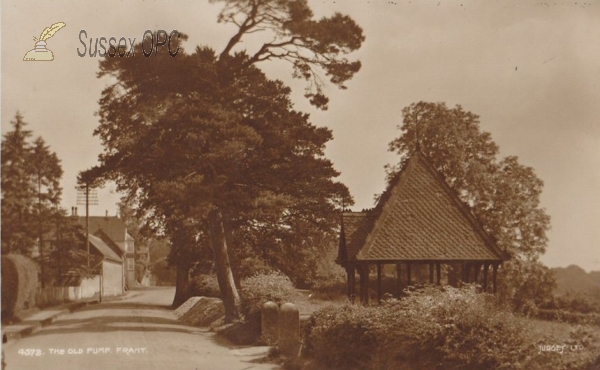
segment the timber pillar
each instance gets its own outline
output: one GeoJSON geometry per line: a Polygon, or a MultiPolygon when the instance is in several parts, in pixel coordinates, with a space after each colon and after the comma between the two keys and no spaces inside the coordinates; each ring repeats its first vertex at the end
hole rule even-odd
{"type": "Polygon", "coordinates": [[[355,272],[356,270],[354,266],[348,266],[346,268],[348,284],[347,290],[348,298],[352,304],[355,300],[355,272]]]}
{"type": "Polygon", "coordinates": [[[368,265],[362,265],[359,267],[360,289],[360,299],[362,304],[367,305],[368,305],[369,301],[369,272],[368,265]]]}
{"type": "Polygon", "coordinates": [[[488,272],[490,264],[488,263],[484,263],[483,268],[483,292],[487,292],[488,288],[488,272]]]}
{"type": "Polygon", "coordinates": [[[494,263],[492,267],[493,267],[493,272],[492,270],[493,276],[492,275],[493,282],[493,293],[496,294],[497,292],[497,274],[498,266],[500,266],[496,263],[494,263]]]}

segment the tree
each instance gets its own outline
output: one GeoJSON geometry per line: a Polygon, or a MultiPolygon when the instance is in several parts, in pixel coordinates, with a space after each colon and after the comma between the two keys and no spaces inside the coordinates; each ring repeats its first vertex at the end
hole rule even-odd
{"type": "Polygon", "coordinates": [[[30,157],[37,194],[37,202],[35,206],[35,214],[37,226],[39,251],[40,255],[41,285],[43,289],[45,286],[45,276],[44,269],[45,265],[44,246],[44,236],[53,229],[52,216],[59,207],[60,197],[62,190],[60,183],[63,171],[56,153],[51,152],[49,148],[40,136],[35,140],[30,157]]]}
{"type": "Polygon", "coordinates": [[[546,251],[547,241],[546,232],[550,227],[550,218],[540,206],[539,199],[544,183],[537,177],[533,168],[519,164],[517,157],[511,156],[498,160],[498,147],[493,141],[490,134],[480,130],[479,117],[471,112],[464,111],[460,105],[450,109],[443,103],[419,102],[403,109],[403,123],[399,128],[403,134],[390,143],[390,150],[399,153],[403,159],[399,165],[387,167],[389,178],[402,166],[408,154],[413,151],[418,143],[421,150],[444,177],[449,186],[454,189],[468,206],[487,232],[496,239],[498,246],[509,254],[510,260],[504,263],[500,280],[502,293],[518,307],[535,291],[540,303],[551,290],[546,288],[554,284],[546,267],[539,263],[539,257],[546,251]]]}
{"type": "MultiPolygon", "coordinates": [[[[198,48],[190,56],[181,51],[168,68],[163,68],[166,61],[155,57],[151,62],[134,58],[103,60],[99,76],[112,75],[119,80],[103,92],[99,114],[101,121],[96,133],[103,141],[105,153],[100,156],[101,165],[83,176],[111,178],[146,215],[149,224],[169,235],[173,244],[171,261],[177,264],[178,280],[175,304],[180,303],[192,260],[190,252],[201,258],[207,258],[202,246],[207,244],[210,248],[226,308],[226,318],[231,321],[237,317],[238,296],[235,288],[230,249],[242,231],[255,231],[257,243],[249,245],[258,248],[261,243],[260,230],[272,227],[272,238],[280,247],[285,243],[279,235],[290,234],[292,227],[303,222],[304,228],[330,233],[336,221],[335,208],[352,203],[347,188],[333,180],[338,174],[323,153],[325,144],[333,137],[328,129],[318,128],[309,123],[307,115],[293,110],[289,96],[290,90],[279,81],[270,81],[254,64],[276,58],[292,62],[295,76],[309,81],[307,95],[313,104],[324,109],[327,104],[318,70],[324,73],[340,88],[360,68],[360,62],[348,62],[343,56],[359,48],[364,39],[361,29],[349,18],[339,14],[315,22],[305,1],[227,1],[219,21],[237,23],[238,30],[218,56],[209,48],[198,48]],[[244,51],[233,53],[234,48],[244,36],[259,30],[269,32],[275,39],[251,55],[244,51]]],[[[302,247],[310,241],[297,234],[294,247],[302,247]]]]}
{"type": "Polygon", "coordinates": [[[330,17],[325,17],[317,21],[313,19],[313,14],[306,0],[210,0],[225,3],[218,19],[219,23],[229,23],[237,26],[237,32],[232,36],[219,56],[219,62],[225,75],[234,75],[236,70],[244,69],[256,63],[277,59],[289,62],[293,67],[293,77],[309,81],[304,94],[312,104],[323,109],[327,109],[328,99],[323,90],[322,72],[329,78],[330,82],[345,90],[345,84],[361,67],[360,61],[349,62],[344,56],[360,48],[365,39],[361,29],[350,17],[337,13],[330,17]],[[229,64],[233,50],[248,34],[262,31],[271,37],[271,41],[265,43],[254,52],[243,52],[247,55],[241,64],[229,64]]]}
{"type": "Polygon", "coordinates": [[[78,265],[85,254],[77,240],[77,231],[64,211],[59,206],[62,190],[60,183],[63,172],[59,159],[40,136],[31,143],[32,132],[25,129],[26,123],[18,112],[12,124],[14,129],[5,134],[2,143],[2,253],[19,253],[31,256],[36,243],[38,247],[42,288],[48,282],[60,277],[62,273],[70,270],[87,271],[78,265]]]}
{"type": "Polygon", "coordinates": [[[51,247],[46,255],[48,271],[46,274],[48,278],[52,278],[59,279],[66,275],[90,276],[93,272],[88,266],[88,255],[85,246],[85,233],[83,228],[75,218],[68,216],[66,211],[62,209],[58,209],[54,213],[52,218],[55,223],[53,232],[53,236],[49,241],[51,247]]]}
{"type": "Polygon", "coordinates": [[[1,179],[2,197],[2,253],[29,253],[31,247],[35,245],[35,236],[32,232],[32,222],[34,215],[34,206],[36,198],[36,192],[31,179],[32,171],[29,162],[31,147],[28,141],[32,135],[31,131],[25,129],[27,124],[18,111],[14,120],[10,122],[14,129],[6,133],[3,138],[1,151],[2,175],[1,179]]]}

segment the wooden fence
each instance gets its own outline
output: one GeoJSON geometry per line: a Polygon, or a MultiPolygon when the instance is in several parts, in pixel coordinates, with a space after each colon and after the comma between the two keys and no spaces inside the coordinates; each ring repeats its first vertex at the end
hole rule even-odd
{"type": "Polygon", "coordinates": [[[36,295],[36,304],[38,307],[42,307],[76,301],[91,299],[98,296],[100,285],[99,276],[93,276],[95,277],[82,279],[80,284],[77,286],[68,286],[54,287],[38,288],[36,295]]]}

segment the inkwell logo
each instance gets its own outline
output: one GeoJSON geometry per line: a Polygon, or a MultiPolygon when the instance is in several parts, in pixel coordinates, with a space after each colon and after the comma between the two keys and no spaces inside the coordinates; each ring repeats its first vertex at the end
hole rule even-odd
{"type": "Polygon", "coordinates": [[[27,52],[22,61],[53,61],[54,57],[52,51],[46,48],[46,40],[52,37],[55,33],[67,25],[62,22],[58,22],[49,27],[46,27],[38,39],[34,37],[34,41],[36,41],[35,48],[27,52]]]}

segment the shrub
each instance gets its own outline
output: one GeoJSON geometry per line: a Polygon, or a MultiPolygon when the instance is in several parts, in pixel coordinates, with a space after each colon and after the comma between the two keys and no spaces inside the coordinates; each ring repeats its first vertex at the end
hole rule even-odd
{"type": "Polygon", "coordinates": [[[345,277],[340,275],[333,275],[327,278],[321,278],[316,281],[311,288],[311,292],[313,293],[315,299],[328,300],[338,300],[347,298],[347,283],[345,277]]]}
{"type": "Polygon", "coordinates": [[[220,290],[216,276],[210,275],[201,274],[196,276],[191,280],[189,288],[190,296],[201,296],[208,297],[221,298],[220,290]]]}
{"type": "Polygon", "coordinates": [[[245,316],[250,316],[260,314],[260,309],[265,302],[270,301],[280,304],[288,302],[294,302],[297,296],[297,292],[294,287],[290,279],[282,273],[277,271],[272,271],[265,273],[259,273],[247,278],[242,281],[242,302],[241,313],[245,316]]]}
{"type": "Polygon", "coordinates": [[[150,270],[153,275],[157,280],[157,285],[175,285],[176,279],[176,271],[174,267],[170,266],[166,259],[160,259],[152,264],[150,270]]]}
{"type": "Polygon", "coordinates": [[[574,324],[581,324],[600,325],[600,315],[596,313],[590,313],[586,314],[575,312],[571,312],[559,309],[550,310],[548,309],[537,309],[534,316],[535,317],[543,320],[552,321],[566,322],[574,324]]]}
{"type": "Polygon", "coordinates": [[[243,321],[240,325],[232,329],[228,338],[238,344],[252,344],[259,342],[261,331],[261,317],[260,312],[263,304],[268,301],[272,301],[278,304],[289,302],[293,302],[297,296],[297,292],[289,278],[281,272],[271,271],[270,272],[258,273],[243,280],[241,284],[241,304],[240,311],[243,321]]]}
{"type": "Polygon", "coordinates": [[[2,271],[2,319],[10,319],[13,315],[17,314],[21,311],[35,307],[36,303],[35,298],[38,285],[38,271],[37,264],[32,260],[22,255],[10,254],[1,257],[2,271]]]}
{"type": "Polygon", "coordinates": [[[460,289],[448,287],[441,289],[426,287],[412,292],[406,292],[407,297],[401,300],[390,300],[378,307],[363,307],[356,305],[347,305],[341,308],[327,308],[317,312],[309,319],[304,332],[305,354],[323,365],[333,368],[364,369],[388,369],[408,367],[420,368],[471,369],[520,368],[534,349],[526,335],[528,331],[525,322],[497,304],[492,296],[476,293],[474,286],[460,289]]]}

